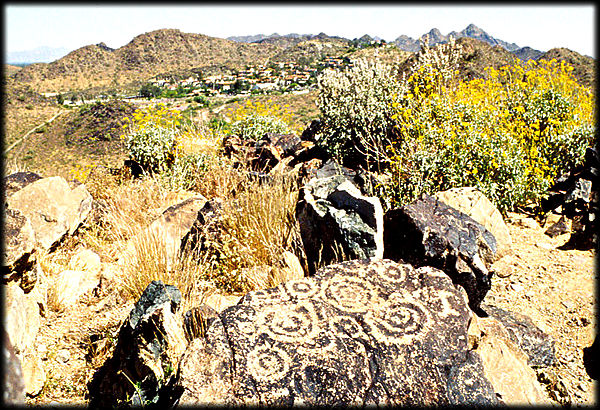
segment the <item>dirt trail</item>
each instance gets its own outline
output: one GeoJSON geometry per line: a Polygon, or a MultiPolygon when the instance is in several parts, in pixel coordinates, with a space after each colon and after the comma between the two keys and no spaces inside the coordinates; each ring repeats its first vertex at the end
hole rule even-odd
{"type": "Polygon", "coordinates": [[[24,140],[24,139],[37,130],[42,127],[53,122],[57,117],[66,112],[65,110],[59,112],[51,118],[50,119],[35,127],[30,130],[24,135],[12,144],[4,151],[4,155],[5,155],[9,152],[16,146],[24,140]]]}

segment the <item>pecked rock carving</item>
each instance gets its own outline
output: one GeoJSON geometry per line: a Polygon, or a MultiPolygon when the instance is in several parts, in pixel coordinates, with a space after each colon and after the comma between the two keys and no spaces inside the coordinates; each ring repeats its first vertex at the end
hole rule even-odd
{"type": "Polygon", "coordinates": [[[388,210],[384,218],[384,257],[397,261],[401,260],[419,266],[433,266],[442,270],[457,284],[461,285],[467,292],[471,309],[479,315],[484,316],[480,304],[491,287],[492,273],[488,270],[494,260],[497,248],[494,236],[482,225],[467,215],[451,207],[431,196],[423,195],[420,199],[400,208],[388,210]]]}
{"type": "Polygon", "coordinates": [[[273,288],[247,293],[237,305],[224,310],[210,324],[204,336],[192,340],[180,361],[177,386],[182,392],[177,404],[189,405],[210,403],[264,405],[397,405],[498,404],[490,382],[484,377],[480,356],[468,350],[467,329],[471,316],[465,292],[440,271],[430,267],[415,269],[411,265],[373,259],[349,261],[320,269],[314,277],[292,280],[273,288]]]}

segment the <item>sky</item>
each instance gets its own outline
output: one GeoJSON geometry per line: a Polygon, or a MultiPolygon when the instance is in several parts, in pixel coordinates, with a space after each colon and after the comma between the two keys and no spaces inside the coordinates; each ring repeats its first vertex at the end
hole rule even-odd
{"type": "Polygon", "coordinates": [[[438,28],[445,35],[452,31],[460,31],[472,23],[498,39],[543,51],[558,47],[564,47],[595,58],[595,3],[552,3],[548,5],[488,4],[469,3],[449,6],[432,4],[426,6],[402,3],[332,3],[318,6],[311,3],[254,4],[250,6],[239,3],[223,6],[219,3],[183,4],[166,3],[161,5],[136,3],[123,6],[90,4],[76,7],[73,3],[49,5],[45,3],[24,5],[9,2],[4,4],[4,53],[29,50],[42,46],[65,47],[72,50],[88,45],[103,42],[114,49],[124,46],[136,36],[154,30],[165,28],[175,28],[187,33],[197,33],[224,38],[231,36],[261,34],[317,34],[321,32],[353,39],[367,34],[391,41],[403,34],[416,39],[433,28],[438,28]]]}

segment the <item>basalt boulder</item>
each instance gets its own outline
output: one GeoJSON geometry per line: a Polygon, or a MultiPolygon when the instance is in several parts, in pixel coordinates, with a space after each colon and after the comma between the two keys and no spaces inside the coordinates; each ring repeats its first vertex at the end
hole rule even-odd
{"type": "Polygon", "coordinates": [[[111,408],[119,405],[136,406],[152,405],[162,406],[170,396],[179,359],[184,351],[187,343],[180,309],[181,293],[176,287],[164,284],[160,281],[153,281],[146,288],[119,332],[116,346],[113,354],[94,375],[88,386],[90,407],[99,408],[111,408]]]}
{"type": "Polygon", "coordinates": [[[520,347],[527,356],[527,364],[533,368],[539,368],[548,367],[554,365],[556,361],[555,348],[555,342],[551,337],[534,324],[532,320],[527,316],[517,312],[513,312],[488,304],[483,304],[482,307],[489,316],[494,318],[504,326],[511,341],[520,347]]]}
{"type": "Polygon", "coordinates": [[[495,393],[484,373],[481,357],[468,350],[467,330],[472,314],[468,307],[465,293],[442,272],[432,267],[415,268],[387,260],[355,260],[329,266],[319,270],[315,276],[287,282],[273,288],[247,293],[238,304],[227,309],[211,320],[204,336],[193,339],[180,360],[177,386],[181,394],[175,401],[180,405],[221,404],[240,405],[377,405],[421,406],[428,405],[482,405],[499,404],[495,393]]]}
{"type": "Polygon", "coordinates": [[[309,274],[314,274],[318,265],[326,265],[344,258],[348,259],[381,258],[383,254],[383,211],[378,198],[364,196],[356,186],[343,175],[335,175],[323,178],[314,178],[305,185],[301,190],[296,208],[296,214],[307,260],[309,274]]]}
{"type": "Polygon", "coordinates": [[[397,261],[402,260],[417,266],[434,266],[444,271],[454,283],[463,286],[469,297],[469,306],[480,315],[486,315],[481,309],[480,304],[491,287],[492,273],[488,270],[495,258],[496,250],[496,242],[494,236],[482,225],[467,215],[428,195],[423,195],[421,198],[403,207],[390,210],[384,216],[384,257],[397,261]]]}

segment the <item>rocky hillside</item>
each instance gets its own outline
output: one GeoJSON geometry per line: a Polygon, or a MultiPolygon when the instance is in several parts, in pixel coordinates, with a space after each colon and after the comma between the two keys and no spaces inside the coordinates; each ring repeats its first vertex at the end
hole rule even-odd
{"type": "Polygon", "coordinates": [[[574,67],[573,75],[580,81],[580,83],[589,87],[595,90],[596,74],[596,63],[594,59],[588,56],[584,56],[574,51],[564,48],[554,48],[542,54],[538,59],[543,59],[550,60],[555,59],[559,61],[564,61],[574,67]]]}
{"type": "Polygon", "coordinates": [[[15,77],[17,81],[30,84],[35,90],[52,91],[65,91],[71,88],[82,89],[94,86],[117,86],[164,72],[220,64],[238,68],[247,63],[264,63],[271,56],[280,51],[279,47],[268,44],[254,44],[238,43],[228,40],[197,34],[184,33],[175,29],[162,29],[139,35],[126,45],[115,50],[110,49],[103,44],[91,45],[81,48],[54,62],[47,64],[33,64],[16,73],[15,77]]]}

